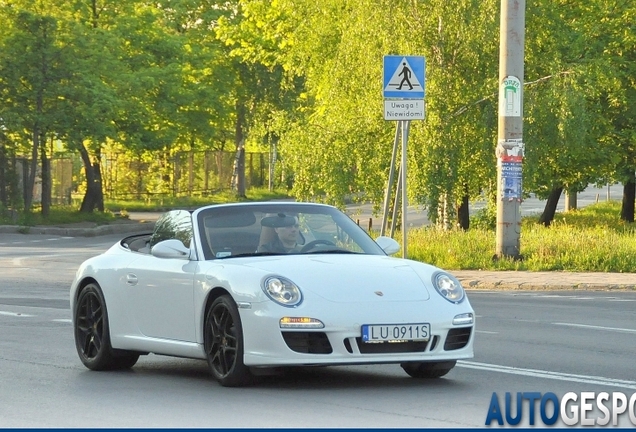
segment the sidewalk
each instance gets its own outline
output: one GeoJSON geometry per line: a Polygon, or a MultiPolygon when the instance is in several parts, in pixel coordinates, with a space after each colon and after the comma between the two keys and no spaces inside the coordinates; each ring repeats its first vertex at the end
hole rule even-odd
{"type": "Polygon", "coordinates": [[[467,290],[476,289],[490,290],[494,289],[503,290],[559,290],[568,289],[591,290],[636,290],[636,273],[614,273],[598,272],[588,273],[555,271],[551,272],[509,271],[449,270],[449,272],[459,279],[467,290]]]}
{"type": "MultiPolygon", "coordinates": [[[[569,290],[573,289],[586,290],[636,290],[636,273],[580,273],[556,271],[552,272],[506,271],[450,270],[448,271],[459,279],[467,290],[569,290]]],[[[108,225],[98,226],[94,223],[86,222],[61,226],[41,226],[29,227],[27,232],[21,226],[0,226],[0,233],[17,233],[42,234],[79,237],[91,237],[112,234],[119,234],[153,232],[155,220],[121,220],[108,225]]]]}

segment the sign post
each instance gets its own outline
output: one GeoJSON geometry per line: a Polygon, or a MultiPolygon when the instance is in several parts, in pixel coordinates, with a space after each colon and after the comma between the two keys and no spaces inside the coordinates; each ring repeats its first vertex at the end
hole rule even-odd
{"type": "Polygon", "coordinates": [[[402,211],[402,257],[407,259],[407,233],[408,229],[407,220],[407,209],[408,205],[406,181],[407,177],[407,148],[410,120],[423,120],[425,116],[424,100],[425,96],[425,58],[420,56],[408,56],[388,55],[383,58],[383,80],[384,114],[385,120],[398,121],[395,138],[388,183],[385,198],[383,219],[381,233],[383,235],[387,224],[389,203],[397,158],[398,137],[401,131],[402,142],[401,151],[401,161],[396,192],[394,211],[392,219],[394,223],[397,206],[401,191],[402,211]]]}

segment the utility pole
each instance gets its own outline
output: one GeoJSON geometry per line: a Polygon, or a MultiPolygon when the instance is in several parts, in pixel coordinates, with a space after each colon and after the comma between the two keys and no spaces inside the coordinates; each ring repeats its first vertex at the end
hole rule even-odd
{"type": "Polygon", "coordinates": [[[496,257],[500,258],[505,257],[520,258],[520,234],[521,226],[520,205],[522,197],[522,166],[524,150],[523,135],[523,98],[525,19],[525,0],[501,0],[500,37],[499,94],[498,139],[496,150],[497,162],[497,218],[496,241],[496,257]]]}

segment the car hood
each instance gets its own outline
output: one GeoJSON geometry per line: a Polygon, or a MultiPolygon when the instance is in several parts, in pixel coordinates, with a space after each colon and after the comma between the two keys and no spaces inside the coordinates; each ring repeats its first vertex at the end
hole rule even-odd
{"type": "Polygon", "coordinates": [[[289,278],[304,291],[308,290],[319,296],[331,301],[340,302],[349,302],[353,299],[360,301],[424,301],[430,298],[427,287],[430,283],[430,277],[436,268],[422,263],[383,256],[367,255],[328,255],[294,255],[267,257],[261,257],[241,264],[264,271],[267,274],[277,275],[289,278]]]}

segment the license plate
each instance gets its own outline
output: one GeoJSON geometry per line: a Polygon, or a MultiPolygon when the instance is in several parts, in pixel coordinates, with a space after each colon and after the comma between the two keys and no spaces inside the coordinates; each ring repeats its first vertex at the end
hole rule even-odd
{"type": "Polygon", "coordinates": [[[430,323],[415,323],[413,324],[394,324],[372,325],[362,325],[362,341],[369,343],[392,342],[423,341],[428,341],[430,338],[430,323]]]}

